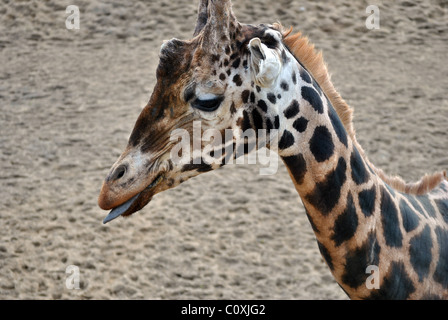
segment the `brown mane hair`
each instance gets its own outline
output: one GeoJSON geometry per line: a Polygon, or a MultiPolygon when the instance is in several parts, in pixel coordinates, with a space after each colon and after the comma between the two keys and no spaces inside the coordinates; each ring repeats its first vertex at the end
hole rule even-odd
{"type": "Polygon", "coordinates": [[[419,195],[427,193],[439,185],[443,180],[447,178],[445,171],[435,173],[430,175],[426,175],[417,182],[413,183],[407,183],[401,178],[397,176],[392,177],[385,174],[382,170],[375,167],[366,157],[364,151],[357,141],[352,123],[352,119],[353,111],[335,89],[330,79],[330,75],[328,71],[321,52],[317,52],[306,36],[303,36],[300,32],[291,35],[292,29],[285,29],[279,24],[274,24],[274,28],[283,33],[283,42],[294,56],[300,61],[317,82],[335,109],[345,128],[348,134],[364,159],[372,169],[382,180],[393,188],[400,192],[419,195]]]}

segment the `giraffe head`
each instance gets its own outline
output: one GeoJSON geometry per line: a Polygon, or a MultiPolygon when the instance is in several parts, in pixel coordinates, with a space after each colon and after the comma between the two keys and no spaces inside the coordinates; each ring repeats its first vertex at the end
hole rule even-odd
{"type": "MultiPolygon", "coordinates": [[[[281,71],[285,56],[281,32],[275,26],[259,25],[245,25],[238,22],[232,12],[230,0],[201,0],[198,11],[198,17],[193,39],[185,41],[173,39],[163,43],[160,52],[160,61],[156,73],[157,81],[150,100],[139,115],[125,150],[112,167],[103,184],[98,201],[100,207],[105,210],[112,210],[105,222],[121,215],[127,216],[143,208],[155,194],[174,187],[192,177],[223,166],[228,159],[248,152],[258,147],[260,139],[257,129],[266,129],[272,132],[279,128],[279,119],[275,105],[258,98],[274,82],[281,71]],[[239,143],[234,139],[244,137],[239,143]],[[248,129],[254,130],[246,135],[248,129]],[[182,134],[189,136],[187,140],[182,134]]],[[[263,139],[269,147],[270,139],[263,139]]]]}

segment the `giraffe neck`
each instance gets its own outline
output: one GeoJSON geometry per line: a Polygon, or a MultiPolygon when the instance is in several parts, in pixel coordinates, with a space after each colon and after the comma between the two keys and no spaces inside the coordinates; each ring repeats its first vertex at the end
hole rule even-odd
{"type": "Polygon", "coordinates": [[[304,67],[298,63],[292,63],[290,70],[294,98],[278,111],[281,118],[279,149],[279,154],[286,166],[305,207],[306,212],[316,237],[319,249],[336,280],[349,296],[356,297],[355,288],[360,288],[366,296],[364,283],[366,276],[366,265],[379,265],[379,257],[376,230],[377,215],[375,209],[377,193],[382,182],[368,166],[356,146],[355,142],[347,133],[337,113],[317,83],[304,67]],[[364,259],[365,264],[361,265],[349,262],[364,259]]]}
{"type": "Polygon", "coordinates": [[[317,239],[319,249],[337,282],[351,298],[404,298],[432,296],[434,287],[435,295],[448,295],[448,282],[442,274],[448,257],[441,250],[448,250],[444,239],[448,239],[446,228],[426,224],[438,219],[441,224],[448,223],[447,216],[440,213],[448,208],[447,183],[443,183],[440,190],[428,195],[414,196],[396,191],[384,182],[369,165],[356,141],[346,131],[337,113],[317,83],[301,64],[293,63],[280,75],[281,79],[291,79],[288,87],[280,79],[279,87],[291,91],[289,100],[278,111],[280,120],[278,152],[286,166],[305,207],[306,212],[317,239]],[[370,271],[372,266],[386,288],[372,291],[366,282],[370,271]],[[422,259],[420,249],[430,250],[422,259]],[[419,279],[424,285],[415,284],[415,279],[419,279]]]}
{"type": "Polygon", "coordinates": [[[291,76],[295,97],[279,111],[280,124],[279,154],[286,166],[305,207],[307,215],[315,233],[320,250],[337,281],[344,289],[344,284],[346,256],[350,254],[352,241],[374,242],[375,232],[375,218],[373,214],[376,189],[379,182],[375,174],[371,172],[344,127],[335,110],[312,76],[301,65],[296,64],[291,76]],[[360,217],[357,208],[361,201],[365,203],[363,207],[368,217],[360,217]],[[362,193],[361,200],[358,193],[362,193]],[[356,193],[351,189],[356,188],[356,193]]]}

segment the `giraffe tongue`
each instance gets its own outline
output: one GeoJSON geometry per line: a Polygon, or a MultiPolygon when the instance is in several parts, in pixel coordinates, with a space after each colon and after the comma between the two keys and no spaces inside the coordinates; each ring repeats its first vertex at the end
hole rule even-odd
{"type": "Polygon", "coordinates": [[[124,214],[132,205],[135,201],[140,195],[140,193],[135,196],[123,204],[111,210],[104,220],[103,219],[103,224],[105,224],[110,221],[111,221],[120,216],[124,214]]]}

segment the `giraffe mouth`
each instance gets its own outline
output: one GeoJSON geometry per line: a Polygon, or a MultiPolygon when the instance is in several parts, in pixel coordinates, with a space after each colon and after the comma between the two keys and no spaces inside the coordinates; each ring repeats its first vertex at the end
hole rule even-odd
{"type": "Polygon", "coordinates": [[[154,190],[157,185],[163,180],[164,176],[160,174],[142,191],[124,203],[112,209],[103,221],[103,225],[115,219],[120,216],[129,216],[134,213],[140,210],[148,204],[151,200],[154,194],[154,190]]]}

